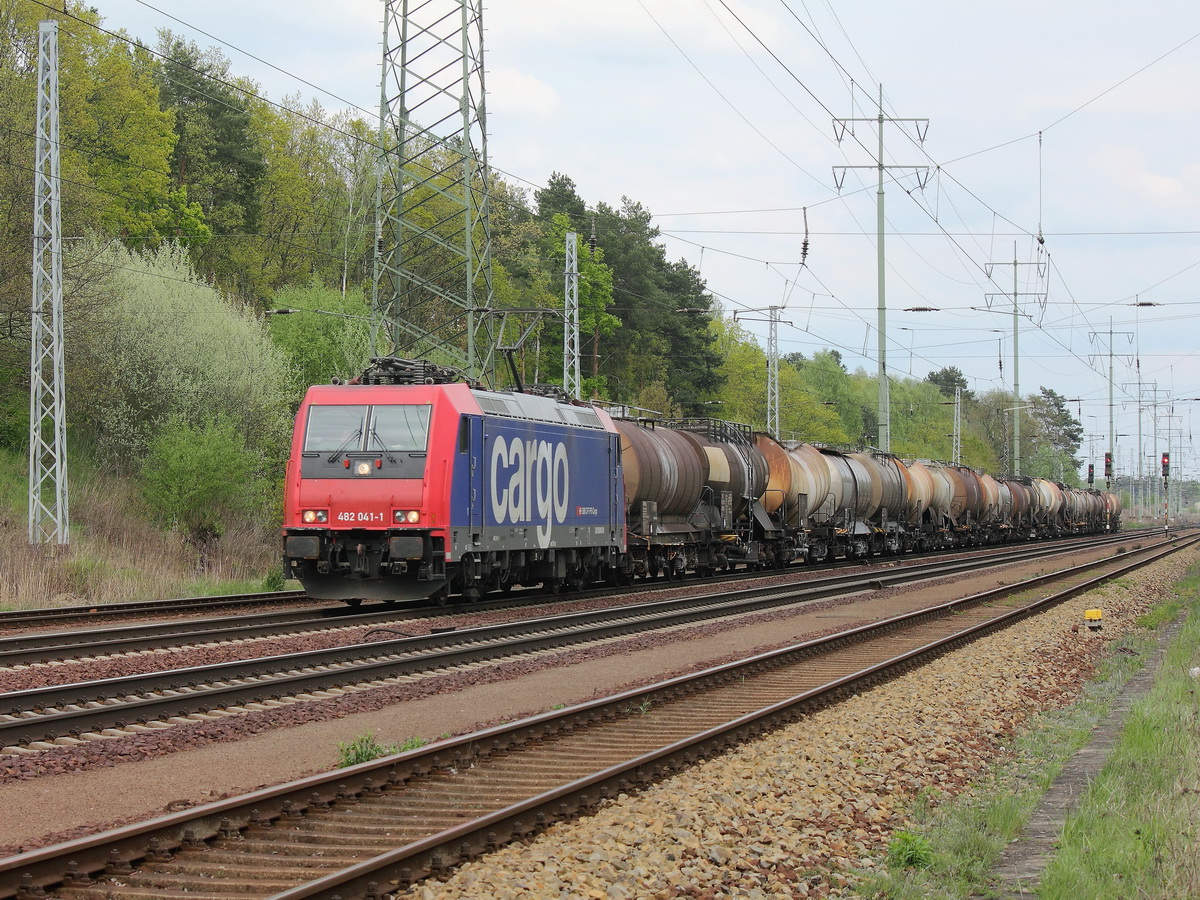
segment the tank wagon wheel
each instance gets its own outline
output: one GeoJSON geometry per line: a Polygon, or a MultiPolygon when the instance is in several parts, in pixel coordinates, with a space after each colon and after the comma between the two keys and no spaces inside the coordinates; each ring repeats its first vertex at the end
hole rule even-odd
{"type": "Polygon", "coordinates": [[[677,554],[666,559],[664,568],[665,568],[666,577],[668,581],[682,581],[685,575],[685,570],[682,556],[677,554]]]}
{"type": "Polygon", "coordinates": [[[345,602],[349,607],[354,608],[361,606],[363,599],[359,597],[345,599],[345,602]]]}

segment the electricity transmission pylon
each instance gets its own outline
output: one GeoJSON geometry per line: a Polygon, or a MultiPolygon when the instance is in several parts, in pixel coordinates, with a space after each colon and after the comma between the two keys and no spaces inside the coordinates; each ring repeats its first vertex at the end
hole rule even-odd
{"type": "Polygon", "coordinates": [[[62,546],[69,544],[69,526],[65,421],[63,310],[58,97],[58,22],[45,20],[39,24],[39,43],[35,150],[30,422],[28,527],[30,544],[53,543],[62,546]]]}
{"type": "Polygon", "coordinates": [[[380,163],[373,301],[376,331],[386,330],[394,354],[423,358],[459,368],[475,379],[487,376],[493,367],[490,312],[492,301],[490,194],[484,97],[482,0],[384,0],[383,47],[380,104],[380,163]]]}

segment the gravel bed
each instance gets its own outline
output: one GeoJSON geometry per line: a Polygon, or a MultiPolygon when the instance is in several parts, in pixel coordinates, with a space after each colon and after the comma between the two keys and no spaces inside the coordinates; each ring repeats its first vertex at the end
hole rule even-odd
{"type": "MultiPolygon", "coordinates": [[[[784,608],[723,620],[704,622],[663,633],[652,632],[613,641],[474,668],[320,700],[307,701],[97,741],[67,743],[60,747],[31,754],[0,755],[0,783],[83,771],[172,754],[213,744],[241,740],[251,735],[378,710],[413,699],[456,692],[473,685],[517,679],[544,668],[569,666],[585,659],[612,657],[791,617],[795,610],[784,608]]],[[[118,657],[15,668],[0,672],[0,691],[154,671],[168,663],[174,668],[363,642],[374,625],[292,637],[243,641],[184,650],[143,651],[118,657]]],[[[573,611],[611,605],[611,600],[595,598],[541,607],[489,611],[421,621],[423,627],[438,627],[452,622],[460,628],[562,612],[565,605],[573,611]]],[[[700,660],[693,666],[605,691],[609,694],[775,649],[776,643],[748,649],[740,647],[721,658],[700,660]]],[[[901,585],[872,593],[876,599],[895,598],[898,612],[927,602],[901,585]]],[[[803,607],[810,614],[850,607],[858,601],[852,597],[808,602],[803,607]]],[[[979,576],[966,574],[939,581],[941,590],[955,595],[955,586],[979,576]]],[[[807,638],[817,638],[847,626],[835,625],[809,632],[807,638]]],[[[655,598],[689,593],[687,587],[653,593],[655,598]]],[[[495,723],[482,717],[470,731],[495,723]]],[[[48,843],[64,838],[55,834],[38,843],[48,843]]]]}
{"type": "MultiPolygon", "coordinates": [[[[612,693],[725,661],[711,652],[691,663],[685,658],[652,676],[633,682],[622,656],[646,649],[655,654],[669,642],[690,647],[701,644],[705,636],[721,635],[717,655],[728,651],[727,660],[780,646],[761,642],[772,640],[778,626],[776,622],[796,613],[785,611],[773,611],[740,618],[737,623],[709,622],[663,634],[638,635],[599,646],[571,649],[530,659],[514,660],[323,700],[281,706],[238,716],[185,725],[108,740],[67,745],[37,754],[0,757],[0,784],[21,782],[37,779],[37,803],[43,808],[54,808],[54,796],[72,793],[72,773],[97,772],[177,753],[271,734],[288,735],[292,728],[335,720],[362,713],[381,715],[407,701],[464,691],[472,686],[513,681],[549,668],[563,667],[565,677],[573,663],[607,657],[615,678],[610,682],[596,682],[575,696],[580,701],[595,689],[594,695],[612,693]],[[762,636],[749,644],[728,630],[759,622],[761,627],[747,629],[762,636]]],[[[12,828],[8,839],[21,842],[0,847],[1,855],[55,843],[136,820],[118,792],[110,796],[99,783],[89,795],[96,798],[83,813],[76,816],[79,826],[60,819],[56,826],[64,830],[44,834],[12,828]]],[[[887,600],[885,606],[896,610],[925,604],[935,592],[948,597],[998,583],[996,574],[985,571],[941,581],[936,589],[928,582],[918,589],[892,588],[872,593],[872,600],[887,600]],[[954,586],[975,577],[978,585],[964,591],[954,586]]],[[[591,598],[584,600],[555,602],[534,608],[473,613],[420,621],[423,627],[448,623],[462,628],[474,624],[611,604],[611,600],[591,598]]],[[[862,599],[817,601],[804,607],[816,620],[834,618],[843,623],[859,613],[850,606],[862,599]]],[[[445,734],[457,734],[500,721],[494,709],[475,709],[468,705],[455,713],[461,724],[451,725],[445,734]]],[[[146,654],[139,654],[115,660],[103,660],[67,666],[77,674],[94,666],[129,665],[128,671],[147,670],[146,654]]],[[[183,808],[216,799],[216,793],[197,790],[186,797],[172,791],[169,809],[183,808]]],[[[318,646],[348,642],[344,636],[334,641],[328,634],[271,641],[272,653],[284,645],[318,638],[318,646]]],[[[249,789],[268,776],[256,776],[254,768],[246,768],[227,786],[241,790],[249,789]]],[[[1034,562],[1007,573],[1005,580],[1018,580],[1048,566],[1043,562],[1034,562]]],[[[840,627],[815,620],[804,634],[809,638],[840,627]]],[[[232,657],[250,655],[244,648],[255,647],[254,654],[261,652],[262,642],[244,642],[232,657]]],[[[1116,632],[1111,626],[1094,642],[1086,632],[1084,644],[1106,643],[1116,632]]],[[[197,781],[210,787],[231,774],[224,768],[211,774],[212,781],[197,781]]],[[[196,649],[203,661],[213,661],[214,647],[196,649]]],[[[698,586],[685,584],[670,591],[670,595],[694,592],[698,586]]],[[[43,684],[53,667],[38,667],[37,684],[43,684]]],[[[164,658],[174,666],[181,665],[184,654],[176,653],[164,658]]],[[[502,717],[505,721],[520,717],[519,706],[502,717]]],[[[716,896],[720,894],[691,894],[675,892],[661,896],[716,896]]],[[[510,896],[560,896],[552,893],[539,893],[540,888],[531,893],[510,896]]],[[[712,588],[721,591],[735,587],[735,583],[725,582],[712,588]]],[[[794,580],[800,569],[779,577],[781,581],[794,580]]],[[[640,888],[625,896],[660,896],[652,893],[639,893],[640,888]]],[[[414,622],[396,626],[414,632],[414,622]]],[[[876,612],[869,614],[878,618],[881,607],[875,603],[876,612]]],[[[564,896],[590,896],[568,892],[564,896]]],[[[404,731],[400,737],[420,732],[404,731]]],[[[179,762],[189,766],[186,755],[179,762]]],[[[626,602],[636,602],[636,597],[627,597],[626,602]]],[[[1106,616],[1114,615],[1106,605],[1106,616]]],[[[544,711],[539,707],[527,713],[544,711]]]]}
{"type": "Polygon", "coordinates": [[[1193,550],[1121,579],[904,676],[639,793],[609,802],[594,816],[550,827],[544,834],[461,867],[449,879],[418,884],[406,895],[427,900],[488,897],[497,900],[548,898],[781,898],[843,896],[852,891],[855,873],[881,867],[889,835],[906,824],[905,810],[918,791],[945,798],[961,792],[1003,756],[1005,743],[1033,714],[1072,702],[1111,643],[1135,627],[1134,619],[1164,597],[1198,553],[1193,550]],[[1096,634],[1081,626],[1084,608],[1103,608],[1105,628],[1096,634]]]}

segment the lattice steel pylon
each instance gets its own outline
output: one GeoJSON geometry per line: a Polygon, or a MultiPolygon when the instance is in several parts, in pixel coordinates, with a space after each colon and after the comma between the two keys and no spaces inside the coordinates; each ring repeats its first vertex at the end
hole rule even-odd
{"type": "Polygon", "coordinates": [[[65,418],[61,212],[60,208],[57,21],[40,22],[36,119],[34,206],[29,473],[29,543],[69,544],[69,530],[65,418]]]}
{"type": "Polygon", "coordinates": [[[579,271],[577,250],[578,236],[576,232],[567,232],[565,239],[564,300],[563,384],[564,394],[571,399],[581,399],[580,359],[579,351],[580,335],[579,282],[579,271]]]}
{"type": "Polygon", "coordinates": [[[769,308],[768,358],[767,415],[767,429],[772,436],[779,437],[780,431],[779,405],[780,407],[778,366],[779,360],[778,337],[779,312],[781,307],[773,306],[769,308]]]}
{"type": "Polygon", "coordinates": [[[491,311],[493,293],[491,268],[490,177],[487,161],[483,55],[482,0],[384,0],[383,54],[380,103],[381,164],[373,303],[377,320],[388,333],[393,353],[455,366],[474,379],[490,380],[494,362],[491,311]]]}

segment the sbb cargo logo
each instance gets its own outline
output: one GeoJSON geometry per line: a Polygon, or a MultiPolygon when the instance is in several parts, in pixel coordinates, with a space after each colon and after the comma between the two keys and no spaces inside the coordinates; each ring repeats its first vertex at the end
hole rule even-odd
{"type": "Polygon", "coordinates": [[[567,515],[570,480],[569,463],[565,445],[561,442],[515,438],[509,442],[501,435],[494,442],[489,463],[491,510],[497,524],[536,525],[537,542],[541,548],[549,547],[553,522],[564,523],[567,515]]]}

